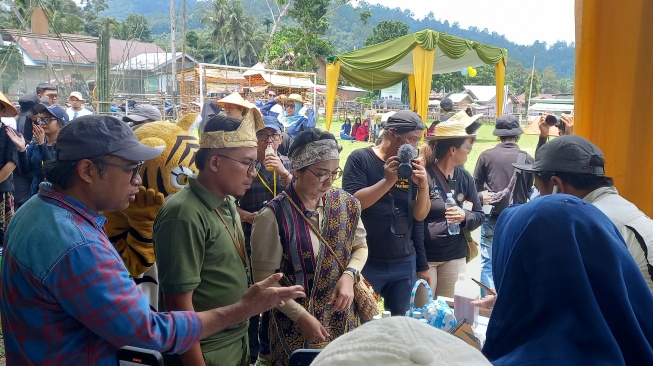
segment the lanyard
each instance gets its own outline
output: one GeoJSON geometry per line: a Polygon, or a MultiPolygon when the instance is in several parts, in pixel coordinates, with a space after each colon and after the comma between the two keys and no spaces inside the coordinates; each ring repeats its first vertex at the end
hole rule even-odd
{"type": "Polygon", "coordinates": [[[259,179],[268,191],[275,197],[277,196],[276,191],[277,193],[277,186],[276,171],[274,171],[273,174],[273,188],[272,190],[268,184],[267,184],[265,179],[264,179],[261,175],[258,171],[257,174],[259,179]]]}

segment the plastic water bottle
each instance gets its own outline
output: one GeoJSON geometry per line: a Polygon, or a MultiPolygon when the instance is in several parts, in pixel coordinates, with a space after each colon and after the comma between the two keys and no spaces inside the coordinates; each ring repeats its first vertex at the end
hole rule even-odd
{"type": "MultiPolygon", "coordinates": [[[[458,222],[454,222],[447,220],[447,227],[449,235],[458,235],[460,232],[460,225],[458,222]]],[[[454,199],[453,198],[453,190],[451,193],[447,193],[446,196],[447,197],[445,203],[445,210],[450,207],[456,207],[457,205],[454,199]]]]}
{"type": "Polygon", "coordinates": [[[467,278],[467,277],[464,273],[460,273],[454,287],[454,315],[456,319],[467,318],[469,323],[475,328],[478,320],[479,308],[470,304],[471,301],[476,299],[479,293],[478,288],[474,282],[467,278]]]}

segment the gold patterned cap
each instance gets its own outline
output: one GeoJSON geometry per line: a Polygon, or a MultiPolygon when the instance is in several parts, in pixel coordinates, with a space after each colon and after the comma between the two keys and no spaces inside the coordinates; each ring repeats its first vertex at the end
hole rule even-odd
{"type": "Polygon", "coordinates": [[[220,131],[202,132],[200,139],[200,148],[210,148],[214,149],[227,148],[252,147],[257,147],[256,131],[265,127],[261,114],[256,108],[251,108],[244,117],[239,127],[234,131],[220,131]]]}

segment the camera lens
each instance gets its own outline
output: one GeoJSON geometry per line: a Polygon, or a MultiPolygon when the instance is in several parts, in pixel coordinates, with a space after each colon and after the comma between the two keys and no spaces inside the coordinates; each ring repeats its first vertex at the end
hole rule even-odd
{"type": "Polygon", "coordinates": [[[545,123],[549,126],[554,126],[558,124],[559,124],[559,117],[558,117],[554,115],[547,115],[545,118],[545,123]]]}

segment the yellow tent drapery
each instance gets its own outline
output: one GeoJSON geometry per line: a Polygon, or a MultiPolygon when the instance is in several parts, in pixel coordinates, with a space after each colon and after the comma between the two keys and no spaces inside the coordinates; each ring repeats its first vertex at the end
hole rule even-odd
{"type": "MultiPolygon", "coordinates": [[[[336,88],[340,76],[355,85],[372,90],[385,88],[400,82],[408,76],[409,84],[409,96],[411,108],[426,119],[432,75],[441,73],[456,72],[467,66],[495,65],[497,92],[497,113],[502,114],[504,99],[505,68],[507,61],[507,50],[426,29],[422,31],[332,57],[327,64],[327,89],[336,88]]],[[[335,101],[335,92],[331,94],[327,93],[326,110],[326,129],[330,129],[335,101]]]]}
{"type": "Polygon", "coordinates": [[[576,0],[576,55],[575,78],[575,132],[599,146],[605,155],[607,175],[613,177],[621,195],[636,205],[649,216],[653,216],[653,191],[650,186],[653,179],[653,154],[648,150],[653,144],[653,115],[645,111],[653,102],[653,32],[650,28],[650,23],[653,18],[653,0],[626,0],[620,1],[598,0],[576,0]]]}

